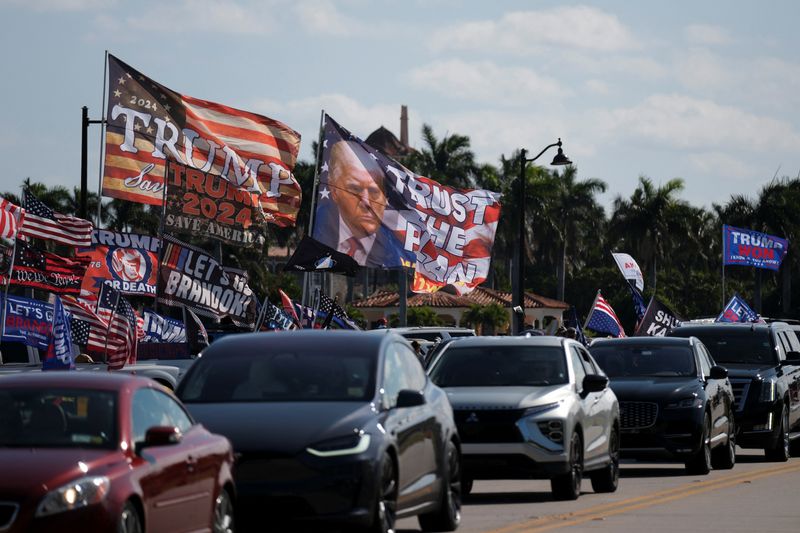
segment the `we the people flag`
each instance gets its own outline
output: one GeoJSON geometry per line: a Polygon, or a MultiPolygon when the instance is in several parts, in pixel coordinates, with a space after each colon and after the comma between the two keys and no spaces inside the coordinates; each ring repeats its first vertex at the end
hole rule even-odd
{"type": "Polygon", "coordinates": [[[108,96],[106,112],[106,143],[102,195],[147,204],[161,205],[169,160],[174,161],[208,175],[221,176],[233,184],[256,194],[269,222],[282,226],[294,225],[301,201],[301,189],[291,172],[296,162],[300,144],[300,135],[285,124],[264,116],[180,94],[156,82],[110,54],[108,60],[108,96]]]}
{"type": "Polygon", "coordinates": [[[70,246],[78,247],[90,245],[93,226],[91,222],[80,218],[55,212],[40,201],[26,188],[24,194],[25,215],[18,235],[27,237],[52,240],[56,242],[70,246]]]}
{"type": "Polygon", "coordinates": [[[165,234],[162,245],[164,246],[158,277],[158,302],[171,306],[185,305],[202,315],[218,318],[229,317],[237,325],[251,328],[255,325],[256,311],[255,298],[249,286],[246,272],[236,269],[224,267],[213,257],[200,249],[182,242],[170,235],[165,234]]]}
{"type": "Polygon", "coordinates": [[[259,194],[237,186],[225,179],[170,161],[168,165],[168,184],[165,203],[164,230],[170,233],[186,233],[198,237],[213,238],[234,245],[248,247],[263,243],[266,230],[266,221],[264,212],[259,202],[259,194]]]}
{"type": "Polygon", "coordinates": [[[778,270],[788,250],[788,240],[752,230],[723,225],[723,261],[725,265],[745,265],[763,269],[778,270]]]}
{"type": "MultiPolygon", "coordinates": [[[[53,305],[48,303],[18,296],[8,295],[6,303],[5,326],[1,342],[19,342],[42,350],[46,350],[49,342],[53,319],[53,305]]],[[[0,294],[0,303],[3,298],[0,294]]]]}
{"type": "Polygon", "coordinates": [[[462,294],[468,292],[485,280],[488,274],[492,246],[500,214],[499,194],[485,190],[454,189],[418,175],[354,136],[329,117],[325,115],[322,163],[312,237],[338,251],[353,257],[359,265],[371,267],[416,267],[418,275],[425,277],[431,287],[453,286],[462,294]]]}
{"type": "Polygon", "coordinates": [[[634,336],[664,336],[673,328],[681,324],[682,319],[675,313],[670,310],[668,306],[655,297],[652,297],[645,313],[639,324],[634,336]]]}
{"type": "MultiPolygon", "coordinates": [[[[16,245],[13,269],[10,275],[10,284],[42,289],[55,293],[76,295],[80,293],[81,284],[89,261],[82,258],[65,258],[52,253],[37,249],[22,241],[18,241],[16,245]]],[[[5,277],[0,277],[0,281],[5,281],[5,277]]]]}
{"type": "Polygon", "coordinates": [[[103,284],[109,285],[123,294],[156,297],[156,279],[160,239],[150,235],[123,233],[95,229],[92,235],[92,247],[78,250],[76,256],[87,259],[89,263],[82,285],[83,290],[90,293],[97,294],[103,284]]]}

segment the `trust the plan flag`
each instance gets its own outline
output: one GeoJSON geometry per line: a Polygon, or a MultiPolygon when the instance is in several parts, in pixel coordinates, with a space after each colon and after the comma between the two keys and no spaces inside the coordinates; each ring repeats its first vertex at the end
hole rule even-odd
{"type": "Polygon", "coordinates": [[[772,270],[778,270],[788,250],[788,240],[752,230],[723,225],[723,260],[725,265],[743,265],[772,270]]]}
{"type": "Polygon", "coordinates": [[[332,248],[351,257],[360,265],[370,267],[415,267],[417,275],[425,277],[427,284],[417,283],[433,290],[450,284],[461,294],[468,293],[488,277],[492,248],[500,212],[499,194],[487,190],[455,189],[418,175],[356,137],[325,115],[322,162],[312,237],[332,248]]]}
{"type": "Polygon", "coordinates": [[[656,298],[652,297],[645,313],[634,335],[635,336],[664,336],[673,328],[680,324],[682,320],[678,315],[674,313],[662,302],[656,298]]]}
{"type": "Polygon", "coordinates": [[[738,294],[734,295],[720,314],[715,321],[718,322],[760,322],[762,321],[758,314],[752,309],[749,306],[738,294]]]}
{"type": "MultiPolygon", "coordinates": [[[[225,178],[236,186],[256,194],[268,221],[280,226],[293,226],[301,203],[301,189],[291,172],[295,165],[300,143],[300,134],[282,123],[267,117],[180,94],[156,82],[110,54],[108,60],[108,97],[106,113],[106,143],[102,195],[146,204],[161,205],[169,162],[175,162],[196,170],[203,174],[225,178]]],[[[206,199],[215,202],[210,194],[206,199]]]]}

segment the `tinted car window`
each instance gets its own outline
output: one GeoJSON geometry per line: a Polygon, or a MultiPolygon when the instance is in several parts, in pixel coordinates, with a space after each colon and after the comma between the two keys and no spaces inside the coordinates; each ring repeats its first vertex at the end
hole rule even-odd
{"type": "Polygon", "coordinates": [[[710,375],[711,364],[707,355],[704,350],[702,346],[698,346],[698,352],[702,376],[707,377],[710,375]]]}
{"type": "Polygon", "coordinates": [[[108,391],[69,389],[45,390],[15,388],[0,390],[0,447],[114,448],[117,444],[116,394],[108,391]]]}
{"type": "Polygon", "coordinates": [[[430,376],[433,382],[442,387],[497,386],[542,386],[567,383],[567,369],[563,349],[559,347],[517,346],[459,346],[455,343],[442,353],[437,363],[431,370],[430,376]]]}
{"type": "Polygon", "coordinates": [[[573,370],[575,374],[576,391],[581,392],[583,389],[583,381],[586,374],[583,364],[584,364],[582,358],[579,354],[574,346],[571,346],[570,352],[572,359],[573,370]]]}
{"type": "Polygon", "coordinates": [[[405,345],[397,345],[396,348],[401,358],[408,388],[420,391],[424,388],[427,380],[427,376],[416,354],[405,345]]]}
{"type": "Polygon", "coordinates": [[[132,437],[134,443],[144,442],[146,431],[152,427],[159,426],[175,426],[170,416],[165,403],[158,395],[164,395],[152,389],[144,388],[136,391],[132,399],[132,437]]]}
{"type": "Polygon", "coordinates": [[[364,401],[373,398],[375,387],[375,368],[377,355],[372,353],[329,353],[317,351],[285,351],[277,353],[251,352],[225,354],[224,357],[200,358],[185,378],[179,389],[179,397],[184,403],[199,402],[232,402],[291,401],[364,401]]]}
{"type": "MultiPolygon", "coordinates": [[[[396,406],[398,395],[401,390],[411,388],[407,378],[402,360],[397,350],[397,344],[392,344],[387,348],[384,360],[383,381],[382,387],[383,391],[383,404],[385,408],[392,408],[396,406]]],[[[420,364],[415,362],[418,366],[420,364]]]]}
{"type": "Polygon", "coordinates": [[[693,350],[687,346],[673,346],[597,345],[591,347],[591,353],[610,378],[649,376],[655,377],[696,376],[696,366],[693,350]]]}
{"type": "Polygon", "coordinates": [[[670,332],[670,336],[686,337],[694,336],[700,339],[710,353],[713,359],[717,364],[738,363],[775,363],[778,359],[771,346],[767,328],[757,328],[752,330],[748,328],[726,328],[722,327],[699,330],[692,330],[680,328],[675,328],[670,332]]]}

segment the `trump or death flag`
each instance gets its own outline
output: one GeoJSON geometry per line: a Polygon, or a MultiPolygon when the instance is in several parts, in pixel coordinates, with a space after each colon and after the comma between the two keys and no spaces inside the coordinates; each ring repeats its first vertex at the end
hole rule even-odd
{"type": "Polygon", "coordinates": [[[325,115],[322,162],[312,237],[332,248],[353,257],[359,265],[370,267],[415,267],[418,275],[423,276],[431,290],[452,284],[463,295],[485,280],[488,274],[491,252],[500,213],[499,194],[485,190],[455,189],[416,174],[356,137],[325,115]]]}
{"type": "Polygon", "coordinates": [[[723,261],[725,265],[746,265],[764,269],[779,270],[782,261],[788,250],[788,240],[756,231],[723,225],[723,261]]]}
{"type": "MultiPolygon", "coordinates": [[[[106,113],[106,140],[102,195],[147,204],[161,205],[170,160],[197,170],[202,174],[223,177],[236,186],[256,194],[268,221],[280,226],[294,226],[301,201],[301,189],[291,172],[295,165],[300,143],[300,134],[278,121],[260,115],[180,94],[156,82],[110,54],[108,60],[108,97],[106,113]]],[[[205,197],[215,202],[219,199],[210,195],[205,197]]]]}
{"type": "Polygon", "coordinates": [[[238,326],[254,328],[256,316],[256,308],[254,295],[248,284],[247,274],[241,270],[223,267],[217,260],[200,249],[184,243],[165,233],[163,244],[164,248],[158,276],[158,301],[167,305],[176,306],[184,305],[203,315],[216,318],[229,317],[238,326]]]}
{"type": "Polygon", "coordinates": [[[83,293],[98,294],[102,285],[107,284],[123,294],[156,297],[156,278],[160,240],[155,236],[126,233],[120,233],[104,230],[94,230],[92,238],[92,247],[79,250],[76,256],[90,260],[82,284],[83,293]]]}

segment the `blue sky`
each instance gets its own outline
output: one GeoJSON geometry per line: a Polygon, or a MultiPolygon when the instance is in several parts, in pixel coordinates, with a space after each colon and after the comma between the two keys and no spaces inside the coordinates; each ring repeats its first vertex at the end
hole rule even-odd
{"type": "MultiPolygon", "coordinates": [[[[94,0],[0,0],[4,30],[0,37],[0,102],[0,157],[3,161],[2,190],[15,190],[23,178],[70,186],[79,185],[81,105],[89,105],[91,118],[99,118],[102,96],[104,49],[177,92],[260,113],[285,122],[302,134],[301,158],[308,160],[322,109],[362,138],[382,124],[399,134],[400,104],[410,106],[411,144],[419,147],[421,124],[430,123],[439,136],[455,132],[469,136],[480,161],[496,163],[501,155],[523,147],[534,153],[560,137],[581,178],[601,178],[610,185],[603,203],[632,193],[641,174],[659,183],[680,176],[687,185],[682,197],[697,205],[725,202],[731,194],[753,195],[775,175],[800,175],[800,33],[796,31],[800,4],[791,1],[751,2],[737,1],[591,2],[408,0],[404,2],[356,0],[277,0],[243,1],[177,0],[169,2],[94,0]]],[[[97,187],[99,128],[94,126],[90,136],[90,185],[97,187]]]]}

